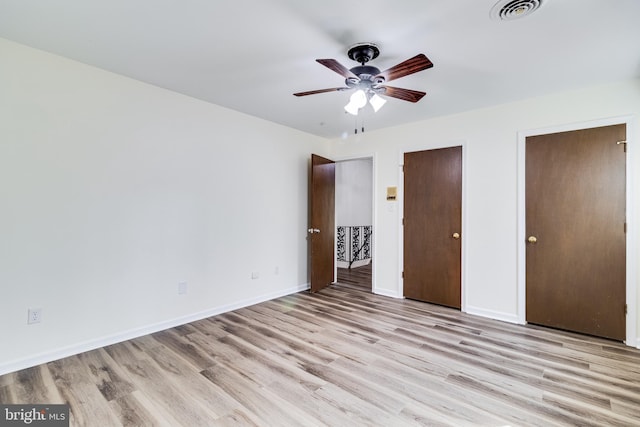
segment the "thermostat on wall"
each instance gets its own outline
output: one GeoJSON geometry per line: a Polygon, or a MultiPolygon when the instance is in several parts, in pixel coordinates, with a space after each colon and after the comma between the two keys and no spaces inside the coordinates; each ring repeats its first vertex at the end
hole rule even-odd
{"type": "Polygon", "coordinates": [[[387,197],[386,197],[388,201],[395,201],[397,196],[397,187],[393,186],[395,187],[387,187],[387,197]]]}

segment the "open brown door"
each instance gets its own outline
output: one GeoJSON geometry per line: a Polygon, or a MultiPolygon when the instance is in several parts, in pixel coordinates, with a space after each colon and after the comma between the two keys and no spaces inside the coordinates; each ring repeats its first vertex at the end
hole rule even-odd
{"type": "Polygon", "coordinates": [[[404,293],[405,297],[456,308],[461,308],[461,239],[462,185],[462,146],[440,149],[405,153],[404,160],[404,293]]]}
{"type": "Polygon", "coordinates": [[[624,143],[626,131],[625,124],[597,128],[528,137],[526,141],[526,230],[527,234],[526,265],[526,318],[528,322],[618,340],[625,340],[625,309],[626,293],[625,190],[626,160],[624,143]]]}
{"type": "Polygon", "coordinates": [[[317,292],[332,283],[334,279],[334,265],[335,261],[334,252],[335,220],[335,163],[330,160],[313,154],[311,160],[310,211],[310,223],[308,231],[310,240],[310,284],[311,292],[317,292]]]}

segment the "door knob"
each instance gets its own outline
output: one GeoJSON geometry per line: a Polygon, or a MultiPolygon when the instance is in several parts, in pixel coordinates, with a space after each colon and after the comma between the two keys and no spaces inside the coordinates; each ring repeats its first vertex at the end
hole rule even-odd
{"type": "Polygon", "coordinates": [[[537,242],[537,238],[535,236],[532,236],[528,237],[527,241],[530,243],[535,243],[537,242]]]}
{"type": "Polygon", "coordinates": [[[312,234],[315,233],[320,233],[320,229],[313,228],[309,228],[307,231],[312,234]]]}
{"type": "Polygon", "coordinates": [[[457,240],[458,239],[460,238],[460,234],[456,232],[454,232],[452,236],[453,238],[457,240]]]}

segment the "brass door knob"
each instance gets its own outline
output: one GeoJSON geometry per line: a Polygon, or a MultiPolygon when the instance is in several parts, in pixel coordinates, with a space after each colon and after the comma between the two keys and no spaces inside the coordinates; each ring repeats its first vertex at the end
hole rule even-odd
{"type": "Polygon", "coordinates": [[[454,239],[458,239],[460,238],[460,234],[456,232],[454,232],[452,236],[454,239]]]}
{"type": "Polygon", "coordinates": [[[530,243],[535,243],[537,242],[537,238],[535,236],[532,236],[528,237],[527,241],[530,243]]]}

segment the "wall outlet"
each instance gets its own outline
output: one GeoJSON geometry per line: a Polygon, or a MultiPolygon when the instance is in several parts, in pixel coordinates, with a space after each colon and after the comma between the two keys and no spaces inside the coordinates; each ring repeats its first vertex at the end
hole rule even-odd
{"type": "Polygon", "coordinates": [[[259,272],[252,272],[251,277],[253,279],[258,279],[259,277],[259,272]]]}
{"type": "Polygon", "coordinates": [[[279,274],[279,266],[276,266],[274,270],[274,274],[277,275],[279,274]]]}
{"type": "Polygon", "coordinates": [[[188,286],[186,281],[185,283],[184,281],[178,283],[178,293],[179,295],[183,295],[187,294],[188,290],[188,286]]]}
{"type": "Polygon", "coordinates": [[[40,323],[42,320],[42,309],[40,308],[31,308],[29,309],[28,310],[28,318],[27,323],[30,324],[40,323]]]}

